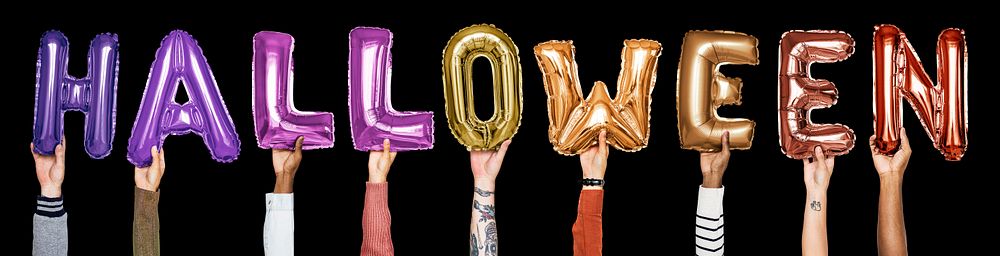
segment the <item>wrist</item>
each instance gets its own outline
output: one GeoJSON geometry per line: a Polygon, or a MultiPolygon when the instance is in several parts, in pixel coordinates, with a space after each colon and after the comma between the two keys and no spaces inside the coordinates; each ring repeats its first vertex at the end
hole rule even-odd
{"type": "Polygon", "coordinates": [[[904,175],[900,172],[892,171],[889,171],[885,172],[879,172],[879,177],[881,182],[890,181],[894,181],[901,180],[903,176],[904,175]]]}
{"type": "Polygon", "coordinates": [[[495,179],[493,178],[481,177],[476,177],[474,183],[477,188],[489,191],[495,191],[495,179]]]}
{"type": "Polygon", "coordinates": [[[370,173],[368,180],[369,183],[382,183],[386,182],[386,176],[387,175],[370,173]]]}
{"type": "Polygon", "coordinates": [[[702,186],[706,188],[720,188],[722,187],[721,182],[722,178],[710,175],[707,175],[703,177],[703,181],[702,186]]]}
{"type": "Polygon", "coordinates": [[[60,186],[50,185],[45,185],[40,187],[42,188],[41,189],[40,194],[45,197],[50,198],[56,198],[61,197],[61,190],[60,186]]]}
{"type": "Polygon", "coordinates": [[[285,173],[281,173],[276,175],[275,187],[273,193],[293,193],[293,185],[294,179],[292,175],[285,173]]]}
{"type": "Polygon", "coordinates": [[[808,189],[807,191],[806,200],[809,201],[818,201],[825,202],[827,197],[827,194],[825,189],[822,190],[818,189],[808,189]]]}

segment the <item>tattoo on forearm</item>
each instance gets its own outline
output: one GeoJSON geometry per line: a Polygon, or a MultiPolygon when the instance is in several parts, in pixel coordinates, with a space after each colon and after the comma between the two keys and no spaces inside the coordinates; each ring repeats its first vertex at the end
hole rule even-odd
{"type": "MultiPolygon", "coordinates": [[[[473,256],[479,256],[479,251],[478,240],[475,233],[473,233],[472,235],[471,233],[470,246],[470,250],[471,248],[470,255],[473,256]]],[[[477,228],[478,230],[478,226],[477,224],[477,228]]]]}
{"type": "Polygon", "coordinates": [[[495,213],[495,209],[493,205],[486,204],[482,204],[478,201],[474,201],[474,207],[480,214],[480,218],[479,222],[484,222],[494,220],[495,213]]]}
{"type": "Polygon", "coordinates": [[[815,211],[821,211],[822,209],[821,203],[819,201],[815,201],[815,200],[810,203],[810,208],[815,211]]]}
{"type": "Polygon", "coordinates": [[[493,195],[495,193],[492,191],[490,191],[475,187],[475,193],[482,197],[489,197],[493,195]]]}
{"type": "Polygon", "coordinates": [[[485,255],[490,256],[497,256],[497,234],[496,230],[495,221],[491,221],[487,224],[485,232],[486,234],[484,245],[485,255]]]}

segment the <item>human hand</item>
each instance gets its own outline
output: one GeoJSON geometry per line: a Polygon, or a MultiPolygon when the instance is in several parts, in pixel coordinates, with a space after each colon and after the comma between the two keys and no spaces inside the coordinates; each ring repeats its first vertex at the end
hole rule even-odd
{"type": "Polygon", "coordinates": [[[706,188],[721,188],[721,182],[725,171],[727,167],[730,156],[729,143],[729,132],[727,131],[723,133],[722,140],[722,150],[718,152],[706,152],[700,154],[700,163],[703,180],[702,186],[706,188]]]}
{"type": "Polygon", "coordinates": [[[63,135],[61,143],[56,147],[54,155],[42,155],[35,152],[33,143],[30,144],[30,148],[35,164],[36,174],[41,190],[41,195],[50,198],[56,198],[61,197],[61,185],[65,176],[65,139],[63,135]]]}
{"type": "Polygon", "coordinates": [[[892,175],[900,178],[908,165],[908,161],[912,153],[906,133],[905,128],[900,131],[901,139],[901,144],[897,152],[892,156],[882,155],[875,147],[875,135],[872,135],[869,140],[870,150],[875,168],[881,177],[888,175],[892,175]]]}
{"type": "Polygon", "coordinates": [[[302,145],[304,140],[304,136],[299,136],[296,141],[295,148],[291,150],[285,149],[272,149],[272,163],[276,177],[274,193],[293,193],[293,186],[294,176],[302,160],[302,145]]]}
{"type": "Polygon", "coordinates": [[[822,193],[826,192],[834,169],[835,157],[833,156],[827,157],[820,146],[816,146],[814,149],[814,157],[809,159],[803,159],[803,163],[804,181],[808,192],[822,193]]]}
{"type": "Polygon", "coordinates": [[[383,151],[371,151],[368,164],[369,180],[370,183],[381,183],[386,182],[386,178],[392,163],[397,155],[397,152],[390,152],[390,139],[384,139],[383,144],[383,151]]]}
{"type": "Polygon", "coordinates": [[[607,159],[609,154],[609,150],[606,141],[606,131],[602,130],[599,135],[598,144],[591,147],[582,153],[580,155],[580,160],[583,173],[583,178],[603,179],[604,177],[607,165],[607,159]]]}
{"type": "Polygon", "coordinates": [[[493,191],[494,187],[494,182],[502,164],[506,152],[511,141],[509,139],[503,142],[497,151],[484,150],[480,151],[470,151],[470,157],[471,167],[476,184],[476,186],[482,189],[493,191]]]}
{"type": "Polygon", "coordinates": [[[138,188],[153,192],[157,191],[165,169],[164,149],[157,150],[156,145],[150,148],[152,159],[152,164],[147,167],[136,167],[134,180],[138,188]]]}

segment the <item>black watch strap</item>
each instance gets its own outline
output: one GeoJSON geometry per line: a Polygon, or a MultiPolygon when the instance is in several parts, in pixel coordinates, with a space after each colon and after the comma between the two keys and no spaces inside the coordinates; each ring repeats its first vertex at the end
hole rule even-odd
{"type": "Polygon", "coordinates": [[[585,178],[581,180],[581,184],[584,186],[602,186],[602,188],[605,184],[605,180],[603,179],[585,178]]]}

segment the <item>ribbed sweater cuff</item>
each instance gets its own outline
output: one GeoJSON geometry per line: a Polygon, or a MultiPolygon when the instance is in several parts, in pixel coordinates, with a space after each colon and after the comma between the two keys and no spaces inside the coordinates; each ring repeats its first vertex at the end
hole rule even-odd
{"type": "Polygon", "coordinates": [[[63,197],[51,198],[39,195],[36,201],[36,209],[35,213],[42,216],[53,218],[59,217],[64,215],[65,211],[63,207],[63,197]]]}

